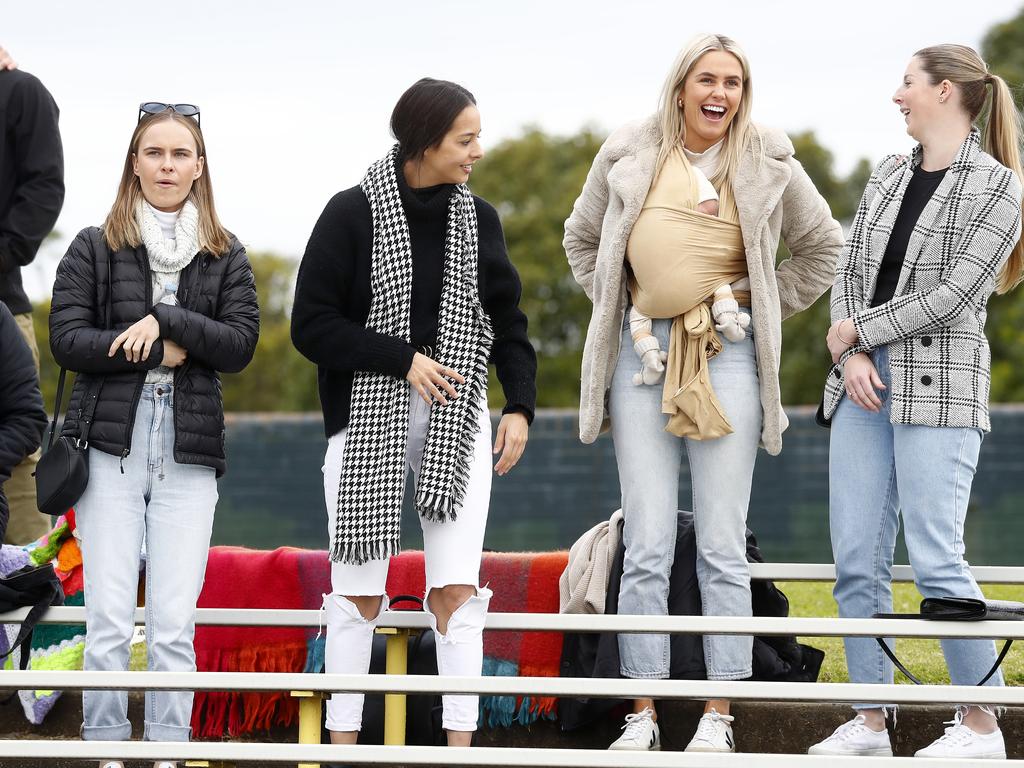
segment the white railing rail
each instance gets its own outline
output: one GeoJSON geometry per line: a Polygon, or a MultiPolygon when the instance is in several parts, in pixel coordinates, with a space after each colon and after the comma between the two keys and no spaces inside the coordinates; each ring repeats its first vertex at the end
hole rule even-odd
{"type": "Polygon", "coordinates": [[[885,701],[901,704],[925,704],[939,701],[1000,706],[1024,706],[1024,687],[930,685],[926,686],[752,681],[569,678],[565,677],[466,677],[423,675],[348,675],[309,673],[94,671],[7,671],[1,673],[4,687],[21,689],[126,690],[261,691],[299,690],[316,692],[431,693],[608,698],[641,698],[695,700],[711,699],[827,702],[885,701]]]}
{"type": "MultiPolygon", "coordinates": [[[[757,580],[792,581],[835,581],[836,575],[834,564],[776,563],[750,563],[751,578],[757,580]]],[[[970,570],[979,584],[1024,584],[1024,567],[1002,566],[971,566],[970,570]]],[[[910,565],[893,565],[892,570],[892,581],[897,582],[914,582],[914,576],[910,565]]]]}
{"type": "MultiPolygon", "coordinates": [[[[114,757],[135,760],[167,759],[315,764],[320,763],[413,765],[492,766],[534,768],[748,768],[833,768],[840,765],[856,768],[950,768],[950,760],[915,758],[827,757],[786,754],[698,754],[678,752],[619,752],[604,750],[531,748],[462,747],[413,747],[358,745],[310,745],[216,742],[173,743],[169,742],[0,741],[0,757],[106,759],[114,757]]],[[[991,760],[957,760],[956,768],[990,768],[991,760]]],[[[1024,766],[1023,760],[1008,760],[998,765],[1024,766]]]]}
{"type": "MultiPolygon", "coordinates": [[[[791,635],[806,637],[1006,638],[1024,639],[1024,622],[989,621],[957,622],[910,619],[861,619],[857,618],[664,616],[517,613],[489,613],[484,627],[490,631],[622,632],[668,634],[791,635]]],[[[207,608],[197,610],[197,625],[209,626],[318,627],[323,620],[318,610],[234,609],[207,608]]],[[[395,611],[386,613],[379,621],[380,628],[428,629],[430,625],[427,615],[417,611],[395,611]]],[[[54,606],[42,617],[41,623],[85,623],[84,607],[54,606]]],[[[23,620],[28,608],[0,615],[0,623],[13,623],[23,620]]],[[[144,609],[138,608],[135,617],[136,624],[144,624],[144,609]]]]}

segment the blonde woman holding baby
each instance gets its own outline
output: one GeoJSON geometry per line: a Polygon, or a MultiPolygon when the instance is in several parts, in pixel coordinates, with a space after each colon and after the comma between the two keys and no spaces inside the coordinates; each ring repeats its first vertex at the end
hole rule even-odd
{"type": "MultiPolygon", "coordinates": [[[[580,424],[582,442],[593,442],[609,416],[621,484],[626,554],[617,610],[622,614],[665,615],[676,534],[680,464],[687,455],[694,495],[681,506],[694,510],[698,574],[704,615],[750,616],[751,602],[744,529],[758,444],[777,455],[787,421],[781,405],[778,379],[782,320],[810,305],[830,286],[843,240],[841,228],[797,160],[786,134],[751,123],[752,87],[748,58],[734,41],[721,35],[699,35],[680,52],[664,84],[658,113],[614,132],[601,148],[566,225],[564,244],[573,274],[594,304],[583,359],[580,424]],[[636,343],[628,314],[631,308],[650,321],[650,333],[665,370],[659,384],[636,355],[654,349],[638,316],[636,343]],[[705,199],[698,172],[708,177],[718,196],[718,216],[697,208],[705,199]],[[775,256],[781,238],[793,255],[776,266],[775,256]],[[736,304],[713,306],[728,299],[726,288],[736,304]]],[[[621,675],[631,678],[667,678],[670,671],[669,636],[653,634],[620,634],[621,675]]],[[[708,679],[733,681],[751,676],[751,637],[708,636],[703,643],[708,679]]],[[[709,700],[687,751],[730,752],[736,749],[727,700],[709,700]]],[[[654,701],[638,699],[612,749],[645,750],[661,748],[654,701]]]]}

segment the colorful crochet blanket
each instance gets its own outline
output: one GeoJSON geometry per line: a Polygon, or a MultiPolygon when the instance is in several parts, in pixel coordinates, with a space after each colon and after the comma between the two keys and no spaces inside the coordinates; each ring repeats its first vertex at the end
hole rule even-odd
{"type": "MultiPolygon", "coordinates": [[[[331,586],[327,552],[284,548],[267,552],[234,547],[213,547],[211,551],[200,607],[319,609],[331,586]]],[[[195,643],[198,669],[213,671],[316,672],[324,670],[324,637],[317,629],[197,627],[195,643]]],[[[491,612],[558,612],[558,578],[566,564],[566,552],[547,553],[484,553],[480,581],[494,589],[491,612]]],[[[216,738],[297,722],[297,702],[287,693],[200,692],[196,694],[192,725],[197,736],[216,738]]],[[[487,632],[484,637],[484,673],[488,675],[558,676],[563,636],[557,633],[487,632]]],[[[547,697],[492,696],[481,699],[481,724],[491,725],[527,724],[539,718],[555,719],[555,699],[547,697]]],[[[392,559],[387,586],[388,594],[424,595],[423,552],[407,551],[392,559]]]]}
{"type": "MultiPolygon", "coordinates": [[[[9,573],[28,565],[40,565],[52,561],[65,593],[65,606],[84,606],[81,551],[73,534],[75,523],[73,510],[59,518],[53,530],[35,542],[24,547],[3,546],[0,550],[0,570],[9,573]]],[[[63,625],[41,624],[34,630],[30,653],[30,665],[33,670],[81,670],[85,635],[85,625],[63,625]]],[[[61,694],[61,691],[39,690],[33,691],[21,690],[18,695],[26,718],[32,724],[40,724],[61,694]]],[[[18,625],[4,625],[0,630],[0,653],[6,652],[18,631],[18,625]]],[[[5,668],[17,668],[20,660],[20,651],[16,651],[5,661],[5,668]]]]}

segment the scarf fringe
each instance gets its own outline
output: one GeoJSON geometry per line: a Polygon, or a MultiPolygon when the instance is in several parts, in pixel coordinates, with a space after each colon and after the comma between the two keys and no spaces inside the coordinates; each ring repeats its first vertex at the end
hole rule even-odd
{"type": "Polygon", "coordinates": [[[401,550],[400,536],[386,541],[382,541],[343,542],[337,539],[333,542],[330,554],[331,561],[350,564],[361,565],[372,560],[383,560],[400,554],[401,550]]]}

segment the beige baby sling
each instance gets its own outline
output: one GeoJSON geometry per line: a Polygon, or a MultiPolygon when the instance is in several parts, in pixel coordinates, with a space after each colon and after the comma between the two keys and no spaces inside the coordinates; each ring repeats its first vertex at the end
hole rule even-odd
{"type": "MultiPolygon", "coordinates": [[[[728,183],[721,189],[718,218],[696,211],[699,196],[697,180],[689,162],[680,149],[672,152],[651,188],[628,241],[626,256],[631,271],[630,288],[633,303],[646,317],[672,320],[663,392],[663,412],[669,415],[666,430],[678,436],[699,439],[717,438],[733,431],[712,388],[708,361],[723,349],[715,330],[708,301],[719,287],[747,276],[745,253],[736,207],[728,183]]],[[[740,304],[749,303],[749,295],[736,294],[740,304]]]]}

